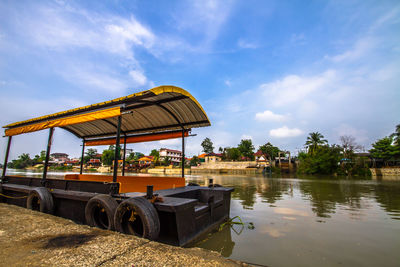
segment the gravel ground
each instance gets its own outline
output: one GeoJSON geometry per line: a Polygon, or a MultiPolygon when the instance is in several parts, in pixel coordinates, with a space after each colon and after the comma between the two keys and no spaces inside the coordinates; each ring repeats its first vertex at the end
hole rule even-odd
{"type": "Polygon", "coordinates": [[[84,225],[79,225],[69,220],[33,211],[16,206],[0,203],[0,266],[134,266],[247,266],[246,264],[225,259],[217,253],[197,248],[180,248],[167,245],[132,236],[122,234],[115,232],[102,230],[84,225]]]}

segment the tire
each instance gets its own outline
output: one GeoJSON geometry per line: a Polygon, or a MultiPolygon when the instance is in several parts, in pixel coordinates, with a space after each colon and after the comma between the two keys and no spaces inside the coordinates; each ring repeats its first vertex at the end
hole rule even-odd
{"type": "Polygon", "coordinates": [[[91,226],[109,230],[115,230],[114,223],[114,214],[118,206],[118,204],[116,200],[110,196],[105,194],[101,194],[95,196],[88,201],[85,208],[85,215],[86,223],[91,226]]]}
{"type": "Polygon", "coordinates": [[[29,193],[27,200],[27,208],[32,210],[36,210],[44,213],[53,214],[54,212],[54,201],[52,196],[50,192],[46,188],[42,187],[37,187],[32,190],[29,193]]]}
{"type": "Polygon", "coordinates": [[[160,223],[159,219],[158,214],[154,206],[146,199],[142,197],[136,197],[134,198],[130,198],[126,200],[119,204],[114,216],[114,223],[116,230],[122,233],[135,235],[141,237],[146,238],[150,240],[155,240],[158,238],[160,230],[160,223]]]}

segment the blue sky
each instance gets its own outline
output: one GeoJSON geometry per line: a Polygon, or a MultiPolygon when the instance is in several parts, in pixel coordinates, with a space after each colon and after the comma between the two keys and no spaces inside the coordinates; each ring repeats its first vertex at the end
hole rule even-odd
{"type": "MultiPolygon", "coordinates": [[[[367,149],[377,139],[390,134],[400,122],[400,5],[397,1],[135,1],[0,1],[0,125],[102,101],[167,84],[179,86],[193,94],[204,107],[212,123],[211,127],[193,130],[198,135],[189,139],[186,148],[190,156],[201,152],[200,142],[206,137],[210,137],[215,147],[236,146],[242,138],[251,138],[256,147],[268,141],[281,148],[295,153],[303,147],[308,133],[319,130],[331,143],[339,143],[340,135],[351,135],[367,149]]],[[[45,149],[48,131],[43,131],[13,138],[11,159],[26,151],[32,156],[45,149]]],[[[80,156],[80,140],[61,129],[56,129],[52,152],[66,152],[72,156],[80,156]]],[[[136,151],[147,153],[153,148],[165,147],[180,148],[179,140],[128,145],[136,151]]],[[[0,161],[4,158],[6,138],[2,138],[0,161]]]]}

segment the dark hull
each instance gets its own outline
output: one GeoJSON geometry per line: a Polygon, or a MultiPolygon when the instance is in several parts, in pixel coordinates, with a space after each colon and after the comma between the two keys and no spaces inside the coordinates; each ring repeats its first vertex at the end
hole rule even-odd
{"type": "MultiPolygon", "coordinates": [[[[193,242],[206,233],[216,228],[220,223],[229,218],[231,193],[234,189],[221,187],[212,187],[186,186],[173,189],[167,189],[153,192],[162,198],[162,202],[155,202],[154,205],[158,213],[161,228],[159,237],[157,241],[173,245],[181,246],[185,246],[193,242]]],[[[128,193],[118,194],[119,184],[87,181],[77,181],[53,179],[47,179],[45,185],[50,191],[54,200],[54,215],[66,218],[82,224],[86,224],[85,217],[85,208],[88,201],[97,194],[110,194],[119,202],[131,197],[140,196],[145,196],[145,193],[128,193]]],[[[20,198],[28,195],[31,190],[36,187],[42,187],[41,180],[37,178],[6,176],[3,180],[1,187],[2,194],[10,197],[5,197],[1,196],[1,201],[10,204],[26,207],[26,198],[20,198]]]]}

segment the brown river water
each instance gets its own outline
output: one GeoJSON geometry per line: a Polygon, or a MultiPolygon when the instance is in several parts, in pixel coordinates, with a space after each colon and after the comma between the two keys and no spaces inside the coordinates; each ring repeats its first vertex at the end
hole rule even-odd
{"type": "MultiPolygon", "coordinates": [[[[227,175],[188,175],[186,180],[203,185],[207,184],[209,178],[213,178],[215,183],[234,188],[231,204],[231,218],[237,217],[232,221],[244,223],[227,225],[196,244],[195,246],[219,252],[225,257],[259,265],[274,266],[400,266],[400,177],[395,177],[380,179],[342,179],[335,177],[303,177],[299,178],[227,175]]],[[[65,173],[50,172],[48,177],[59,177],[65,173]]],[[[25,172],[20,173],[9,170],[7,174],[33,174],[25,172]]]]}

